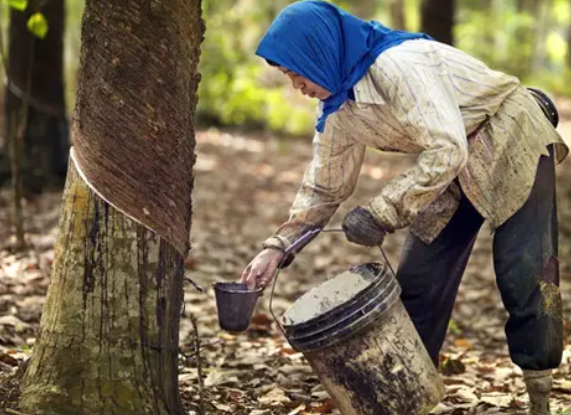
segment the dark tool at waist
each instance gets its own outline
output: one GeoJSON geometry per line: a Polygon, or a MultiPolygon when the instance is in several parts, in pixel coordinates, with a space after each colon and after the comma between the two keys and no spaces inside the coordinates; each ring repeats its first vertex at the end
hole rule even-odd
{"type": "Polygon", "coordinates": [[[548,119],[554,127],[557,127],[559,122],[559,115],[556,107],[552,100],[543,92],[541,90],[533,88],[527,88],[531,93],[538,103],[540,107],[548,119]]]}

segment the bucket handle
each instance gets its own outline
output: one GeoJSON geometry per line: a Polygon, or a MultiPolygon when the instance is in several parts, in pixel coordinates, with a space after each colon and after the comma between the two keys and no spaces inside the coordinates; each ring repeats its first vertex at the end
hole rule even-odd
{"type": "MultiPolygon", "coordinates": [[[[335,233],[344,232],[344,229],[327,229],[327,230],[318,228],[308,231],[295,241],[287,248],[284,251],[284,255],[275,272],[270,296],[269,305],[270,313],[284,336],[287,340],[287,335],[282,325],[274,313],[273,308],[273,300],[276,283],[280,272],[286,259],[287,259],[288,255],[295,251],[299,246],[303,246],[307,241],[312,239],[316,235],[320,233],[335,233]]],[[[379,248],[387,265],[393,276],[396,278],[396,275],[381,245],[379,245],[379,248]]]]}

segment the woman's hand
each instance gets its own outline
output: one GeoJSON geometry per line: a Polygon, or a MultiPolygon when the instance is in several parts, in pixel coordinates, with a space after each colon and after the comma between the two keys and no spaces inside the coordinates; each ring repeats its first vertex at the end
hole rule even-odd
{"type": "Polygon", "coordinates": [[[265,288],[271,281],[280,263],[284,256],[283,252],[277,249],[267,248],[258,254],[248,265],[243,272],[241,278],[241,282],[246,283],[249,289],[253,289],[257,287],[265,288]]]}

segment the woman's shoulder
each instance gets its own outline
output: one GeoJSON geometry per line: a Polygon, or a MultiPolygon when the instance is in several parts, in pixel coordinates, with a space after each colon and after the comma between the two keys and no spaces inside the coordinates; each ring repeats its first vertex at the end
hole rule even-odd
{"type": "Polygon", "coordinates": [[[357,84],[357,88],[368,91],[377,98],[368,98],[364,100],[377,103],[381,97],[383,102],[390,104],[398,92],[403,88],[410,89],[410,85],[433,78],[429,72],[434,72],[434,76],[440,71],[447,48],[453,48],[431,40],[419,39],[404,42],[383,52],[370,67],[365,77],[357,84]]]}
{"type": "Polygon", "coordinates": [[[415,40],[409,40],[387,50],[380,54],[371,66],[370,71],[376,73],[381,72],[387,75],[400,76],[411,66],[430,66],[434,64],[435,58],[438,59],[445,50],[441,48],[446,45],[433,41],[424,39],[417,39],[415,40]]]}
{"type": "MultiPolygon", "coordinates": [[[[407,73],[411,70],[410,65],[413,64],[407,52],[403,50],[403,44],[387,50],[377,57],[363,78],[354,87],[357,102],[376,103],[376,104],[389,102],[401,85],[406,81],[407,73]]],[[[414,49],[419,49],[416,45],[414,49]]]]}
{"type": "Polygon", "coordinates": [[[443,68],[455,72],[475,72],[490,76],[496,76],[496,72],[492,70],[480,60],[455,47],[432,40],[421,39],[407,41],[387,50],[378,57],[369,70],[377,76],[382,75],[391,80],[395,80],[418,76],[424,77],[442,73],[443,68]]]}

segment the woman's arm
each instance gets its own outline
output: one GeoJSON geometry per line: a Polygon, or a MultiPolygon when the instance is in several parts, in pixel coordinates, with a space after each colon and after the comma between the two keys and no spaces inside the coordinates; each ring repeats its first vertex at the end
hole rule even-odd
{"type": "Polygon", "coordinates": [[[284,249],[310,229],[322,228],[328,223],[340,204],[348,198],[353,192],[357,182],[365,151],[365,146],[347,135],[337,123],[336,116],[332,115],[328,121],[324,133],[316,133],[313,140],[314,156],[304,175],[303,181],[291,208],[288,221],[281,226],[273,236],[264,242],[264,247],[273,247],[284,249]]]}
{"type": "Polygon", "coordinates": [[[409,225],[416,215],[440,196],[468,163],[468,147],[464,123],[445,64],[431,67],[411,65],[387,57],[387,65],[382,67],[382,78],[377,81],[386,83],[393,93],[390,104],[393,112],[411,138],[424,149],[419,155],[416,165],[403,174],[390,180],[382,190],[380,195],[370,201],[368,207],[379,223],[389,230],[403,228],[409,225]]]}

